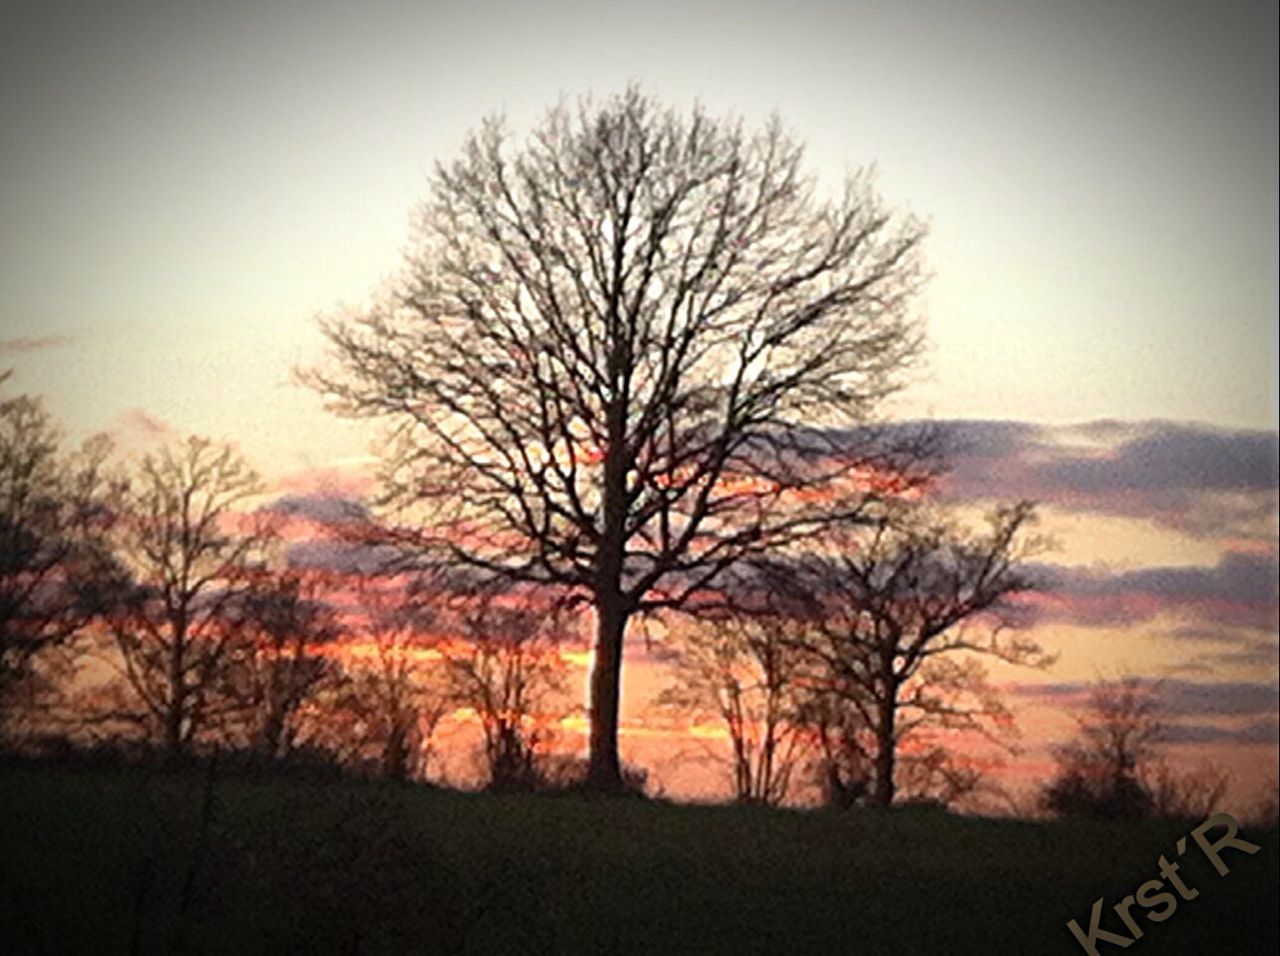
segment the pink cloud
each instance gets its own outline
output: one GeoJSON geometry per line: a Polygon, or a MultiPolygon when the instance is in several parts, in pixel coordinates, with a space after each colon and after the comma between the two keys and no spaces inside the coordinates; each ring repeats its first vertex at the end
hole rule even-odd
{"type": "Polygon", "coordinates": [[[62,335],[47,335],[45,336],[23,336],[0,340],[0,355],[21,354],[69,345],[73,340],[70,336],[62,335]]]}

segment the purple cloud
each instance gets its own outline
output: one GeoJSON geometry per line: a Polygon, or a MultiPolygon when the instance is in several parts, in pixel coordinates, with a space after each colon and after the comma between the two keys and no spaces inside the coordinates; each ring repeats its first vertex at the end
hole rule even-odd
{"type": "Polygon", "coordinates": [[[392,546],[338,540],[312,539],[293,544],[287,549],[286,560],[290,567],[302,569],[327,571],[341,574],[365,576],[386,573],[403,562],[404,554],[392,546]]]}
{"type": "Polygon", "coordinates": [[[1205,640],[1231,641],[1234,629],[1247,628],[1275,632],[1280,605],[1277,586],[1277,556],[1229,552],[1213,567],[1154,567],[1114,573],[1042,564],[1031,569],[1045,587],[1029,603],[1030,611],[1039,620],[1061,621],[1089,626],[1118,626],[1144,622],[1166,613],[1184,614],[1197,622],[1173,631],[1174,636],[1205,640]]]}
{"type": "Polygon", "coordinates": [[[1102,421],[1073,426],[1040,426],[1022,422],[977,420],[937,423],[947,438],[952,468],[940,484],[944,494],[952,498],[975,500],[1030,498],[1059,508],[1144,518],[1197,535],[1236,535],[1252,538],[1273,538],[1280,470],[1280,442],[1275,432],[1218,429],[1208,426],[1155,421],[1131,423],[1102,421]]]}
{"type": "Polygon", "coordinates": [[[1204,723],[1173,724],[1167,727],[1161,737],[1162,742],[1173,744],[1211,744],[1224,743],[1274,745],[1280,742],[1280,722],[1272,720],[1253,721],[1241,727],[1225,727],[1204,723]]]}
{"type": "MultiPolygon", "coordinates": [[[[1158,698],[1160,715],[1167,718],[1242,717],[1258,717],[1280,713],[1280,685],[1274,682],[1249,682],[1245,681],[1205,682],[1173,679],[1148,682],[1158,698]]],[[[1015,696],[1075,708],[1085,706],[1093,684],[1075,681],[1053,683],[1016,685],[1010,689],[1015,696]]]]}
{"type": "Polygon", "coordinates": [[[1200,427],[1169,424],[1153,426],[1155,430],[1125,441],[1109,453],[1097,457],[1063,456],[1039,466],[1036,473],[1047,485],[1086,494],[1121,491],[1182,490],[1229,491],[1274,490],[1278,484],[1276,433],[1245,431],[1221,431],[1200,427]]]}
{"type": "Polygon", "coordinates": [[[318,494],[290,494],[281,496],[263,507],[264,511],[287,517],[302,517],[324,525],[340,525],[370,520],[370,514],[366,505],[358,499],[343,495],[322,493],[318,494]]]}

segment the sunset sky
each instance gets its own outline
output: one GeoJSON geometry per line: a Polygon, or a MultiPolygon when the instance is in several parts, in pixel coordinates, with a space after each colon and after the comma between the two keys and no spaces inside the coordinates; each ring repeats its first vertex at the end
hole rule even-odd
{"type": "MultiPolygon", "coordinates": [[[[1275,771],[1277,747],[1277,96],[1275,3],[1102,2],[649,3],[618,6],[587,3],[9,3],[0,16],[0,367],[16,370],[8,388],[42,394],[73,438],[110,430],[129,451],[190,431],[235,441],[280,494],[297,498],[361,489],[373,431],[328,415],[315,395],[291,382],[291,369],[322,357],[317,316],[361,301],[396,269],[433,161],[448,159],[484,114],[503,109],[519,133],[561,97],[615,92],[633,80],[670,103],[741,115],[752,125],[776,110],[825,184],[837,185],[845,171],[875,162],[884,197],[930,222],[927,259],[932,278],[918,304],[930,332],[929,363],[893,408],[897,417],[953,420],[965,443],[944,491],[968,505],[1025,496],[1044,502],[1044,527],[1059,545],[1042,559],[1056,588],[1039,602],[1036,635],[1062,656],[1051,672],[998,671],[1029,735],[1023,775],[1042,771],[1047,740],[1072,728],[1066,714],[1086,680],[1126,672],[1163,677],[1179,755],[1216,760],[1236,772],[1241,800],[1275,771]]],[[[661,677],[637,644],[623,751],[650,754],[642,705],[661,677]]]]}

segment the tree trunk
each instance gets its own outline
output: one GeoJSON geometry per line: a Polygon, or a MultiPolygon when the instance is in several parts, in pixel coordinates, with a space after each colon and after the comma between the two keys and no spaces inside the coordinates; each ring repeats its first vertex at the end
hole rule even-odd
{"type": "Polygon", "coordinates": [[[874,789],[872,796],[872,803],[878,806],[887,807],[892,804],[895,794],[894,778],[896,750],[895,730],[896,712],[896,693],[888,691],[878,704],[877,710],[875,774],[874,789]]]}
{"type": "Polygon", "coordinates": [[[176,760],[182,749],[182,711],[179,705],[175,703],[166,715],[165,738],[164,745],[165,759],[169,761],[176,760]]]}
{"type": "Polygon", "coordinates": [[[284,735],[284,717],[279,708],[273,704],[269,709],[263,724],[258,733],[257,745],[260,752],[269,758],[274,759],[282,757],[282,743],[284,735]]]}
{"type": "Polygon", "coordinates": [[[169,654],[168,668],[169,672],[170,696],[167,710],[164,716],[164,753],[166,761],[175,761],[182,749],[183,743],[183,720],[187,706],[184,667],[183,643],[182,635],[177,635],[169,654]]]}
{"type": "MultiPolygon", "coordinates": [[[[634,606],[628,604],[622,590],[626,545],[625,527],[628,508],[627,475],[631,463],[628,459],[626,436],[626,400],[620,397],[612,401],[607,411],[607,440],[603,464],[602,508],[603,522],[597,556],[595,595],[597,628],[591,684],[590,719],[590,752],[587,787],[601,793],[621,793],[623,785],[617,740],[620,711],[621,677],[625,631],[634,606]]],[[[628,362],[620,353],[610,357],[610,378],[619,379],[628,362]]]]}
{"type": "Polygon", "coordinates": [[[597,604],[597,631],[591,677],[590,730],[590,754],[587,784],[592,790],[604,793],[617,793],[624,789],[618,750],[618,726],[620,711],[621,674],[624,637],[629,615],[618,601],[601,600],[597,604]]]}

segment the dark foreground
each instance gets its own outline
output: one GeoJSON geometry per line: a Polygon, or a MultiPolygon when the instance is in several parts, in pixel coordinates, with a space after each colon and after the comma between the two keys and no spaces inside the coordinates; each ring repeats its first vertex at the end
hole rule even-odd
{"type": "Polygon", "coordinates": [[[1105,896],[1104,930],[1125,932],[1110,906],[1157,874],[1159,855],[1181,860],[1183,881],[1200,893],[1158,924],[1134,911],[1145,935],[1126,950],[1103,943],[1098,952],[1274,954],[1277,950],[1277,834],[1246,834],[1265,846],[1253,856],[1223,851],[1232,872],[1219,877],[1189,839],[1181,859],[1175,845],[1190,827],[1020,823],[962,819],[927,811],[831,814],[553,797],[527,798],[461,794],[370,783],[262,779],[150,774],[135,770],[28,767],[0,767],[0,953],[501,953],[1064,954],[1084,952],[1064,927],[1074,917],[1087,929],[1091,902],[1105,896]]]}

